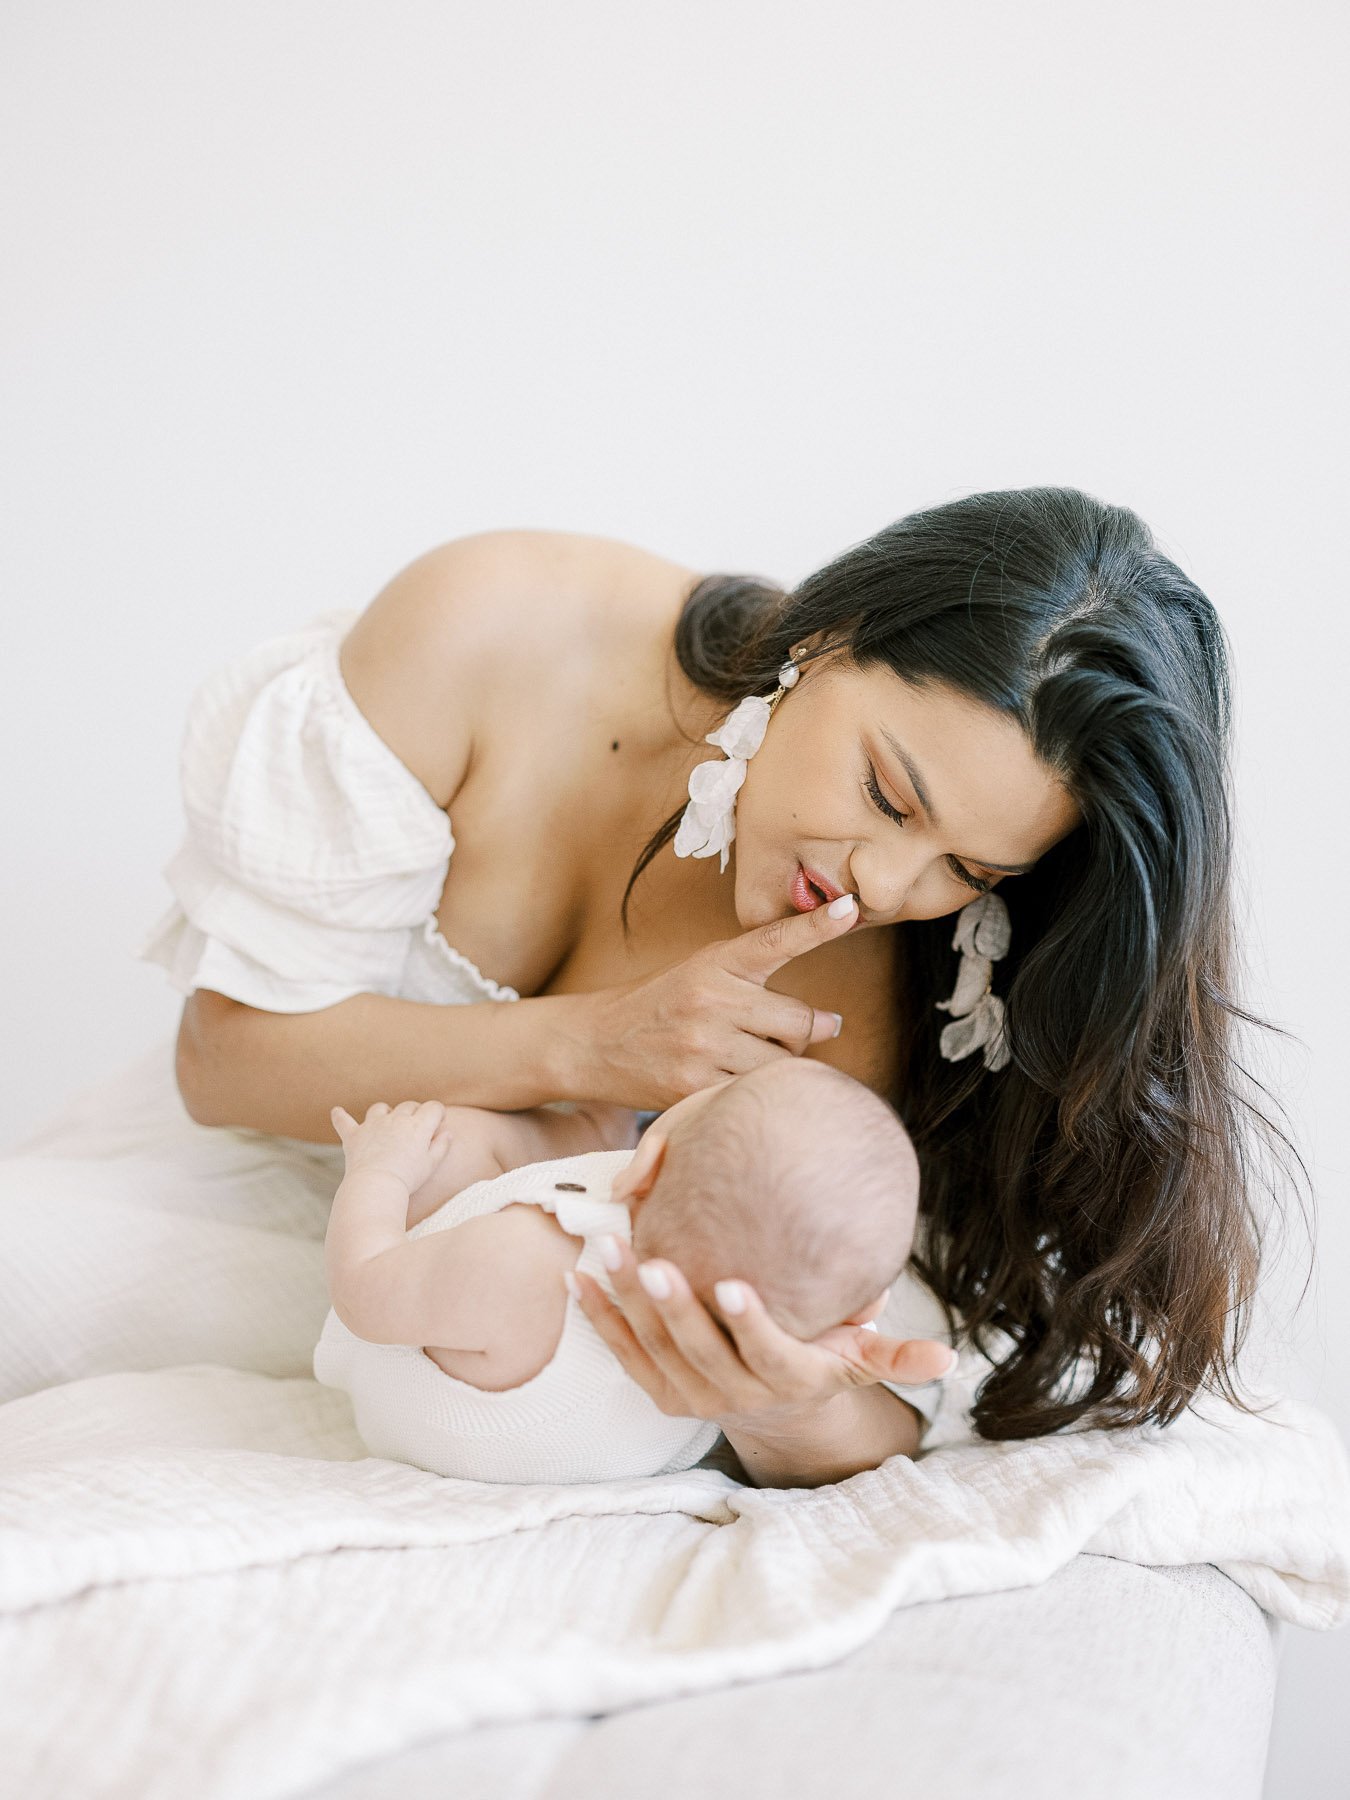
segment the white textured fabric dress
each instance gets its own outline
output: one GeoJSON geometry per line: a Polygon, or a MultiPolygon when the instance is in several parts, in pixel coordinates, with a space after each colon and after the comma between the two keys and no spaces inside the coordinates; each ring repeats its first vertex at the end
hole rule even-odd
{"type": "MultiPolygon", "coordinates": [[[[179,762],[188,833],[165,873],[175,898],[138,953],[163,967],[182,994],[205,987],[265,1011],[303,1012],[326,1008],[363,991],[436,1004],[508,1003],[521,997],[445,942],[435,919],[455,842],[449,817],[361,714],[340,673],[339,646],[360,613],[352,610],[322,614],[297,632],[265,641],[208,678],[191,699],[179,762]]],[[[970,1439],[969,1405],[990,1364],[968,1349],[954,1378],[923,1388],[893,1388],[925,1417],[925,1448],[970,1439]]],[[[881,1329],[896,1337],[950,1338],[941,1307],[918,1278],[908,1274],[894,1284],[881,1329]]]]}
{"type": "MultiPolygon", "coordinates": [[[[354,1335],[330,1309],[313,1361],[316,1379],[350,1394],[358,1433],[370,1452],[451,1477],[504,1483],[601,1481],[680,1472],[694,1466],[718,1442],[719,1427],[701,1420],[665,1416],[619,1364],[577,1303],[568,1297],[562,1337],[548,1365],[528,1382],[503,1391],[484,1391],[449,1375],[418,1347],[372,1343],[354,1335]]],[[[592,1152],[530,1165],[464,1189],[408,1233],[418,1239],[524,1202],[552,1212],[567,1232],[583,1241],[576,1267],[614,1294],[597,1247],[601,1234],[631,1239],[629,1210],[611,1197],[614,1176],[632,1159],[632,1150],[592,1152]],[[559,1181],[582,1185],[586,1192],[558,1191],[559,1181]]]]}

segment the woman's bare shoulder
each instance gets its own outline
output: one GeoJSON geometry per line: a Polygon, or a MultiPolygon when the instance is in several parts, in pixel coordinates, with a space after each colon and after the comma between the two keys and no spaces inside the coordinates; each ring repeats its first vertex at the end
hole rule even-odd
{"type": "Polygon", "coordinates": [[[487,531],[451,540],[427,552],[399,572],[374,599],[345,639],[340,656],[343,677],[356,703],[378,733],[444,808],[450,806],[472,762],[475,727],[522,658],[547,661],[565,649],[572,658],[587,644],[604,640],[606,626],[621,618],[640,630],[643,621],[664,615],[698,577],[698,572],[620,540],[571,532],[515,529],[487,531]]]}

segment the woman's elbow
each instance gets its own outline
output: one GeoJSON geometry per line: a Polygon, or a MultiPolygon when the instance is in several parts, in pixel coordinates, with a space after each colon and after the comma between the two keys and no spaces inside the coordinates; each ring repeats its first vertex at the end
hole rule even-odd
{"type": "Polygon", "coordinates": [[[226,1041],[231,1020],[251,1009],[210,990],[196,990],[188,997],[182,1013],[175,1049],[175,1078],[187,1115],[197,1124],[216,1127],[240,1123],[233,1115],[227,1076],[232,1060],[226,1041]]]}

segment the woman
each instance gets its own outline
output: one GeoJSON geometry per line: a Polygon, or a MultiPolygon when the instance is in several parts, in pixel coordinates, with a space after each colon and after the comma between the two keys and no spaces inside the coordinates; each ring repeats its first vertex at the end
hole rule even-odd
{"type": "MultiPolygon", "coordinates": [[[[1258,1262],[1231,1048],[1227,683],[1222,633],[1209,601],[1155,546],[1138,517],[1068,488],[986,493],[902,518],[786,593],[766,581],[695,573],[608,540],[529,532],[491,533],[446,545],[406,569],[364,612],[267,645],[208,684],[194,707],[183,758],[190,839],[169,873],[180,901],[147,948],[188,994],[177,1053],[180,1091],[196,1120],[328,1140],[330,1107],[417,1096],[514,1110],[565,1099],[655,1108],[777,1055],[823,1056],[893,1099],[920,1149],[925,1279],[993,1364],[972,1408],[973,1428],[993,1439],[1174,1417],[1205,1384],[1227,1391],[1258,1262]],[[725,780],[700,812],[687,798],[709,738],[745,697],[773,695],[773,714],[732,801],[725,780]],[[967,944],[958,991],[952,916],[997,887],[1008,910],[1007,942],[967,944]],[[848,893],[859,911],[833,918],[825,902],[848,893]]],[[[619,1309],[589,1289],[586,1310],[629,1370],[667,1410],[718,1419],[755,1480],[788,1485],[835,1479],[918,1445],[918,1416],[896,1390],[939,1373],[943,1351],[859,1332],[848,1348],[801,1345],[775,1330],[757,1305],[716,1321],[669,1264],[640,1281],[628,1256],[613,1275],[619,1309]]]]}

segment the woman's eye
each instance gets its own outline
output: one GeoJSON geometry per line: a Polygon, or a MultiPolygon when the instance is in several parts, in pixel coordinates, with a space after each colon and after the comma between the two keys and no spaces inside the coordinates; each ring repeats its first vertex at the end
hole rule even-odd
{"type": "Polygon", "coordinates": [[[992,891],[993,883],[976,877],[955,858],[947,858],[954,875],[967,886],[982,894],[992,891]]]}
{"type": "MultiPolygon", "coordinates": [[[[902,827],[910,815],[899,811],[889,802],[881,791],[876,779],[875,766],[869,762],[865,787],[872,801],[882,813],[902,827]]],[[[981,894],[992,891],[993,883],[978,878],[954,857],[947,857],[948,864],[954,876],[966,886],[981,894]]]]}
{"type": "Polygon", "coordinates": [[[876,779],[875,767],[869,761],[866,788],[876,807],[886,816],[902,826],[910,815],[897,811],[882,793],[876,779]]]}

